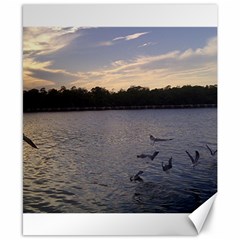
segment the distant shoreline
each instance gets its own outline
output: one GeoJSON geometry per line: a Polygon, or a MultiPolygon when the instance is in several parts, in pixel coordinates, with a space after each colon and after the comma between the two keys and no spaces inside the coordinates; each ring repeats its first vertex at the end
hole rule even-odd
{"type": "Polygon", "coordinates": [[[107,106],[103,107],[76,107],[56,108],[38,108],[32,109],[30,108],[25,110],[24,113],[39,112],[52,112],[81,111],[97,111],[116,110],[136,110],[155,109],[177,109],[205,108],[217,108],[217,104],[186,104],[184,105],[157,105],[137,106],[113,106],[111,107],[107,106]]]}

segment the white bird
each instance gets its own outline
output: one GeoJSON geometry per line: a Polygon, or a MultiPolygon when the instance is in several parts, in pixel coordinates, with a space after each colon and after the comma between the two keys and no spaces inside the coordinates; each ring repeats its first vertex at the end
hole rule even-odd
{"type": "Polygon", "coordinates": [[[145,154],[137,155],[137,158],[147,158],[147,157],[151,159],[151,160],[155,160],[153,159],[158,155],[159,151],[155,151],[152,155],[148,154],[145,154]]]}
{"type": "Polygon", "coordinates": [[[195,151],[195,158],[192,157],[188,151],[186,151],[186,152],[191,160],[192,161],[192,165],[194,166],[198,164],[198,162],[200,155],[198,151],[195,151]]]}
{"type": "Polygon", "coordinates": [[[210,152],[210,153],[213,157],[217,152],[217,150],[213,151],[207,144],[206,146],[210,152]]]}
{"type": "Polygon", "coordinates": [[[162,165],[163,171],[166,171],[172,168],[172,157],[168,160],[168,164],[164,164],[162,161],[162,165]]]}
{"type": "Polygon", "coordinates": [[[139,171],[136,175],[130,177],[130,181],[132,181],[137,182],[135,181],[143,182],[143,180],[139,175],[143,174],[143,171],[139,171]]]}
{"type": "Polygon", "coordinates": [[[34,148],[38,149],[39,148],[35,145],[31,139],[27,137],[23,134],[23,140],[28,143],[28,144],[34,148]]]}
{"type": "Polygon", "coordinates": [[[165,141],[169,141],[174,139],[172,138],[168,139],[156,138],[152,135],[150,135],[150,139],[152,142],[153,145],[155,142],[165,141]]]}

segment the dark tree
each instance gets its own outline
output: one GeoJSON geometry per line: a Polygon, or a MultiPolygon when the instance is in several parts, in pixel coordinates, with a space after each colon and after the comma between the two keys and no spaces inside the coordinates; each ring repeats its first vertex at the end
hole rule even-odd
{"type": "Polygon", "coordinates": [[[122,89],[117,92],[110,92],[104,88],[98,86],[93,88],[89,91],[83,88],[77,88],[74,86],[68,89],[63,85],[60,90],[52,89],[47,90],[44,88],[39,89],[23,90],[23,108],[24,112],[33,111],[48,111],[80,109],[89,108],[93,109],[97,108],[114,107],[159,107],[176,106],[174,107],[183,106],[195,106],[207,104],[217,104],[217,85],[204,86],[192,86],[188,85],[181,87],[171,87],[170,85],[163,88],[150,90],[149,88],[138,86],[132,86],[125,90],[122,89]]]}

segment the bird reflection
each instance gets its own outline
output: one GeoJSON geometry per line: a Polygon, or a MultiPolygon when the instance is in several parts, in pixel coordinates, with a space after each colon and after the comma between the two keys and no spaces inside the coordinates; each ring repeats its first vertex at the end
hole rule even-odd
{"type": "Polygon", "coordinates": [[[143,180],[139,175],[143,174],[143,171],[139,171],[136,175],[130,177],[130,181],[137,182],[138,181],[139,182],[143,182],[143,180]]]}

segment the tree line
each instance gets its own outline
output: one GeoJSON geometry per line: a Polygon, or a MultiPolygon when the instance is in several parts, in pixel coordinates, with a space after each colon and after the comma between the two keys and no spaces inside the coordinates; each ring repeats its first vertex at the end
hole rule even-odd
{"type": "Polygon", "coordinates": [[[217,85],[197,86],[186,85],[181,87],[175,87],[167,86],[163,88],[150,89],[146,87],[136,86],[132,86],[125,90],[122,89],[117,92],[109,91],[107,89],[100,87],[94,87],[89,91],[83,88],[71,87],[73,88],[68,89],[63,85],[59,90],[53,89],[46,90],[46,88],[26,90],[23,91],[23,112],[54,110],[75,109],[102,108],[100,107],[112,108],[124,106],[124,107],[139,106],[162,106],[199,105],[205,105],[209,104],[213,105],[217,105],[217,85]]]}

